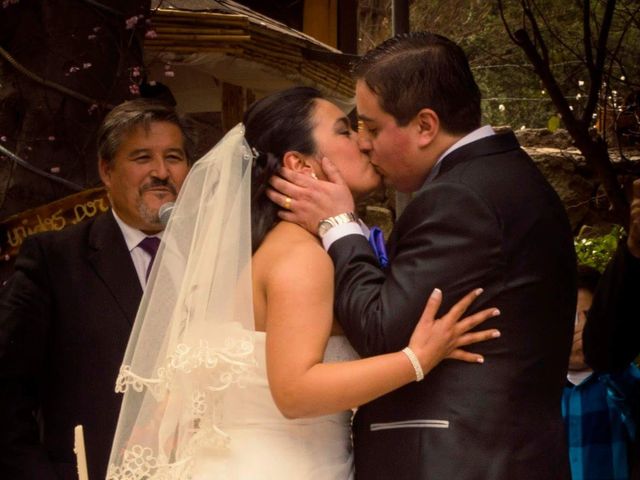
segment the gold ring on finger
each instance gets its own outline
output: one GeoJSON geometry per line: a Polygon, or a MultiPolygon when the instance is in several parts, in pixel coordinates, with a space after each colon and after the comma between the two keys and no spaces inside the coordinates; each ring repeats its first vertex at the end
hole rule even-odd
{"type": "Polygon", "coordinates": [[[288,197],[285,197],[283,204],[283,208],[290,210],[291,206],[292,199],[291,198],[287,196],[288,197]]]}

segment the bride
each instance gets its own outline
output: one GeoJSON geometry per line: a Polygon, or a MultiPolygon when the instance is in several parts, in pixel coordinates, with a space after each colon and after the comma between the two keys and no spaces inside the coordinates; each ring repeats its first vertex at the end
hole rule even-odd
{"type": "Polygon", "coordinates": [[[283,165],[317,178],[323,174],[318,162],[325,156],[332,159],[356,197],[366,195],[379,185],[380,178],[359,148],[355,132],[341,110],[312,88],[297,87],[262,98],[247,110],[242,125],[238,125],[193,167],[181,191],[163,238],[134,327],[115,389],[125,393],[107,475],[109,480],[176,479],[304,479],[343,480],[353,477],[350,432],[351,409],[418,379],[446,358],[479,363],[483,358],[459,348],[500,335],[496,330],[468,331],[499,311],[490,309],[457,321],[481,290],[470,293],[441,318],[434,321],[442,295],[437,290],[431,294],[406,350],[359,360],[333,320],[333,265],[317,239],[299,226],[278,220],[277,208],[265,195],[269,177],[283,165]]]}

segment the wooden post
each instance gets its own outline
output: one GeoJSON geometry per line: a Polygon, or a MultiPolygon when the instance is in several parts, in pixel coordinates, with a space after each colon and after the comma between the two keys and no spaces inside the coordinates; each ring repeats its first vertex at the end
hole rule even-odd
{"type": "Polygon", "coordinates": [[[250,89],[246,89],[245,94],[245,104],[247,109],[250,106],[255,102],[256,98],[255,93],[250,89]]]}
{"type": "Polygon", "coordinates": [[[245,106],[244,91],[242,87],[227,83],[223,83],[222,88],[222,126],[224,131],[228,131],[238,123],[242,121],[245,106]]]}
{"type": "MultiPolygon", "coordinates": [[[[408,0],[393,0],[392,7],[393,33],[394,35],[406,33],[410,32],[409,13],[409,4],[408,0]]],[[[395,204],[396,218],[400,216],[412,198],[412,194],[408,193],[396,192],[396,200],[395,204]]]]}
{"type": "Polygon", "coordinates": [[[340,0],[337,15],[337,24],[339,25],[337,29],[337,48],[345,53],[354,54],[358,54],[358,0],[340,0]]]}
{"type": "Polygon", "coordinates": [[[303,19],[303,32],[328,45],[333,47],[337,47],[337,0],[307,0],[304,2],[303,19]]]}

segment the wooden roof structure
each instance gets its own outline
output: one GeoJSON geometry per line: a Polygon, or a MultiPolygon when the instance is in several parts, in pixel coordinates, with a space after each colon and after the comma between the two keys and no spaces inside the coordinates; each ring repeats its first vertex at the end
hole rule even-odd
{"type": "MultiPolygon", "coordinates": [[[[161,57],[170,57],[171,63],[201,67],[204,62],[210,64],[209,73],[223,77],[223,125],[234,125],[242,116],[242,111],[249,96],[242,93],[244,89],[251,90],[251,85],[241,85],[243,78],[253,75],[249,83],[260,85],[271,82],[271,88],[277,88],[279,79],[285,78],[289,83],[312,85],[322,90],[331,98],[349,104],[354,96],[354,83],[349,71],[349,63],[354,57],[343,53],[305,34],[230,0],[152,0],[151,28],[154,33],[145,39],[145,50],[161,57]],[[240,81],[227,83],[228,69],[237,69],[240,73],[231,77],[240,81]]],[[[12,216],[0,222],[0,279],[10,273],[10,264],[26,237],[34,233],[62,229],[107,211],[109,206],[104,188],[100,186],[12,216]]],[[[188,83],[194,78],[188,78],[184,81],[188,83]]]]}
{"type": "Polygon", "coordinates": [[[151,22],[155,36],[145,39],[145,49],[155,53],[172,53],[178,60],[195,55],[210,54],[221,54],[254,62],[272,70],[277,74],[298,83],[313,84],[326,92],[345,99],[353,97],[354,83],[349,72],[349,62],[354,58],[305,34],[230,0],[153,0],[151,22]]]}

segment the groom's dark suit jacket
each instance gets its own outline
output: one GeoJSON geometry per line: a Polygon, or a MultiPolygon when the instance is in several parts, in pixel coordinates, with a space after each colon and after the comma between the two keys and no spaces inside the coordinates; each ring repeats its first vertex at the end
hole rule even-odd
{"type": "Polygon", "coordinates": [[[572,234],[565,211],[555,192],[521,148],[512,132],[482,139],[457,149],[443,159],[439,174],[418,192],[397,221],[388,243],[390,269],[381,271],[365,237],[350,234],[334,243],[329,251],[336,267],[336,312],[346,334],[358,352],[365,357],[404,348],[431,292],[437,287],[443,290],[444,300],[440,313],[446,312],[452,304],[474,288],[481,287],[485,290],[469,311],[498,306],[501,315],[482,324],[478,329],[499,328],[503,337],[467,348],[485,356],[484,366],[446,359],[419,383],[413,383],[359,408],[354,421],[356,479],[498,480],[569,479],[566,445],[560,408],[570,348],[576,302],[575,263],[572,234]]]}
{"type": "Polygon", "coordinates": [[[15,480],[77,479],[73,442],[73,427],[83,423],[90,479],[104,479],[121,400],[114,390],[115,381],[142,293],[142,289],[121,231],[110,211],[90,221],[59,232],[42,234],[27,239],[15,264],[16,271],[0,294],[0,478],[15,480]],[[43,432],[38,431],[34,412],[39,412],[43,432]]]}

